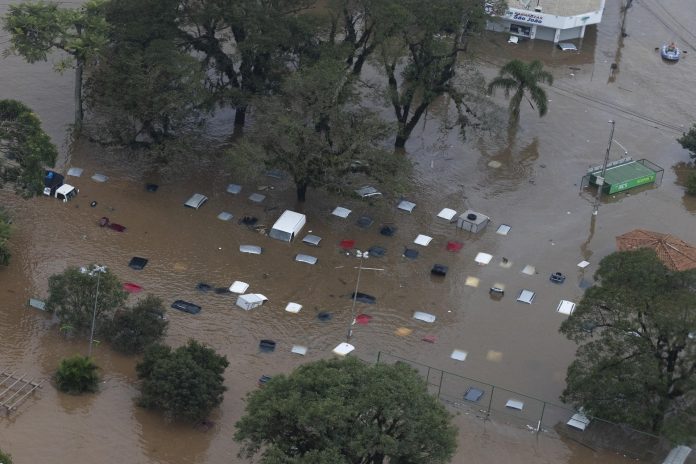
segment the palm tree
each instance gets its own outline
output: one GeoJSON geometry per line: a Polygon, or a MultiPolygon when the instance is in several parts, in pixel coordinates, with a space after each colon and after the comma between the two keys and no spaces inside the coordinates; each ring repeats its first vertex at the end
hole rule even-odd
{"type": "Polygon", "coordinates": [[[548,109],[546,92],[538,85],[542,83],[553,84],[553,76],[543,69],[543,64],[537,60],[527,63],[517,60],[512,60],[501,68],[498,76],[491,81],[488,87],[488,95],[493,94],[497,88],[504,89],[506,98],[510,96],[511,90],[516,90],[509,104],[510,124],[516,124],[519,120],[520,104],[525,97],[534,110],[535,105],[540,117],[544,116],[548,109]],[[525,96],[525,92],[529,92],[529,97],[525,96]]]}

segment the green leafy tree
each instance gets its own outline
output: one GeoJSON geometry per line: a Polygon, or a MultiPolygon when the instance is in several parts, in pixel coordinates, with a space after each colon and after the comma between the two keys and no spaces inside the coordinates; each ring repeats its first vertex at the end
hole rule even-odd
{"type": "Polygon", "coordinates": [[[150,148],[187,136],[199,128],[208,107],[208,95],[203,83],[204,76],[196,59],[174,47],[167,40],[154,40],[143,47],[127,43],[109,50],[91,75],[87,83],[87,104],[92,111],[103,118],[102,122],[97,124],[98,130],[94,131],[96,140],[103,143],[150,148]]]}
{"type": "Polygon", "coordinates": [[[596,276],[600,284],[588,289],[574,312],[561,326],[560,331],[573,341],[583,344],[577,350],[576,359],[569,367],[562,399],[598,417],[630,425],[639,429],[662,434],[676,441],[688,443],[696,437],[696,300],[696,271],[676,272],[665,268],[651,248],[614,253],[601,260],[596,276]]]}
{"type": "Polygon", "coordinates": [[[10,261],[11,255],[9,248],[9,239],[11,235],[11,220],[9,214],[2,208],[0,208],[0,265],[8,265],[10,261]]]}
{"type": "Polygon", "coordinates": [[[421,464],[449,462],[456,448],[456,429],[451,423],[451,416],[437,399],[428,393],[426,384],[415,370],[403,363],[371,366],[353,358],[325,360],[303,365],[288,375],[275,376],[264,387],[249,394],[245,414],[236,424],[235,439],[243,444],[242,454],[247,458],[262,452],[260,463],[330,463],[335,464],[374,463],[417,463],[421,464]]]}
{"type": "Polygon", "coordinates": [[[165,309],[161,299],[152,295],[147,295],[144,299],[140,300],[135,306],[116,313],[108,328],[108,337],[112,345],[116,350],[128,354],[141,353],[149,346],[160,341],[166,333],[168,322],[165,318],[165,309]]]}
{"type": "Polygon", "coordinates": [[[221,404],[225,390],[223,374],[229,363],[226,357],[218,355],[214,350],[191,339],[187,344],[174,350],[164,345],[153,345],[146,349],[143,360],[136,367],[141,384],[141,394],[138,403],[143,407],[162,410],[169,419],[180,418],[192,421],[199,421],[205,419],[215,407],[221,404]]]}
{"type": "Polygon", "coordinates": [[[690,131],[683,133],[682,137],[677,140],[683,148],[689,151],[690,156],[694,159],[696,159],[696,123],[688,130],[690,131]]]}
{"type": "Polygon", "coordinates": [[[305,54],[311,56],[325,54],[330,51],[336,56],[342,56],[345,61],[347,70],[356,76],[361,74],[364,65],[377,49],[381,45],[387,40],[397,35],[402,25],[402,6],[400,0],[329,0],[325,9],[328,20],[323,21],[324,30],[315,38],[316,50],[304,50],[305,54]]]}
{"type": "Polygon", "coordinates": [[[70,67],[75,69],[74,103],[75,107],[75,129],[79,131],[83,120],[83,100],[82,91],[84,71],[90,60],[96,57],[105,46],[107,42],[108,27],[104,17],[102,0],[90,0],[75,9],[61,8],[58,3],[41,1],[21,3],[9,6],[8,12],[4,19],[4,30],[10,34],[10,45],[9,52],[18,54],[30,63],[47,60],[51,52],[59,50],[69,57],[58,62],[56,69],[61,72],[70,67]]]}
{"type": "Polygon", "coordinates": [[[689,195],[696,195],[696,173],[690,173],[687,178],[686,185],[686,190],[689,195]]]}
{"type": "Polygon", "coordinates": [[[97,391],[99,379],[98,374],[98,367],[91,358],[75,355],[75,356],[63,359],[60,364],[55,374],[55,380],[59,390],[66,393],[77,394],[97,391]]]}
{"type": "MultiPolygon", "coordinates": [[[[469,43],[485,25],[488,14],[483,1],[475,0],[436,0],[425,2],[418,0],[397,0],[387,10],[390,24],[396,24],[391,27],[389,40],[383,40],[379,48],[378,59],[387,79],[387,99],[394,112],[397,121],[396,148],[403,148],[412,132],[433,102],[444,95],[450,95],[458,112],[458,123],[462,129],[469,125],[478,125],[477,120],[484,118],[479,114],[487,105],[480,105],[485,90],[480,84],[480,76],[467,60],[466,50],[469,43]],[[458,65],[461,59],[466,61],[467,65],[458,65]]],[[[497,12],[503,7],[504,2],[491,2],[491,12],[497,12]]]]}
{"type": "Polygon", "coordinates": [[[501,68],[498,76],[489,83],[488,90],[489,94],[493,94],[496,89],[503,89],[507,99],[510,95],[511,91],[515,91],[509,103],[510,124],[515,125],[519,122],[520,106],[525,98],[533,109],[537,108],[540,118],[548,112],[548,101],[546,93],[539,84],[546,83],[551,85],[553,81],[553,76],[543,69],[543,64],[537,60],[527,63],[517,60],[512,60],[501,68]]]}
{"type": "Polygon", "coordinates": [[[389,155],[386,151],[381,148],[390,130],[374,113],[360,105],[353,87],[347,80],[343,63],[335,60],[322,60],[288,77],[277,96],[265,98],[257,103],[257,117],[248,139],[237,146],[232,153],[245,158],[249,165],[260,164],[268,168],[278,168],[289,172],[296,186],[298,201],[305,201],[307,188],[329,188],[341,190],[347,187],[352,178],[370,178],[386,182],[396,179],[404,171],[405,161],[389,155]]]}
{"type": "Polygon", "coordinates": [[[43,189],[43,180],[46,167],[53,167],[57,157],[57,150],[46,133],[42,129],[40,120],[32,110],[21,102],[14,100],[0,100],[0,153],[4,156],[0,160],[0,176],[4,180],[13,182],[19,192],[26,196],[40,194],[43,189]]]}
{"type": "Polygon", "coordinates": [[[120,0],[107,2],[103,8],[110,28],[109,47],[102,52],[100,60],[93,68],[86,83],[86,101],[89,109],[98,116],[95,137],[99,142],[122,145],[144,146],[161,145],[171,139],[176,139],[197,129],[210,108],[210,95],[205,86],[205,74],[198,59],[177,44],[176,13],[176,4],[170,1],[150,0],[120,0]]]}
{"type": "Polygon", "coordinates": [[[221,103],[232,104],[235,108],[235,126],[241,126],[245,124],[247,110],[251,102],[256,96],[268,94],[278,87],[281,79],[297,67],[299,51],[315,40],[316,26],[310,15],[306,14],[317,0],[213,0],[204,2],[183,0],[178,2],[178,13],[177,22],[181,46],[202,56],[204,68],[209,71],[209,84],[221,103]]]}
{"type": "Polygon", "coordinates": [[[48,280],[49,296],[46,302],[46,311],[55,312],[62,324],[67,325],[79,332],[86,332],[90,330],[96,301],[96,326],[95,331],[98,333],[107,327],[115,311],[123,306],[128,294],[122,289],[122,285],[116,276],[108,269],[104,272],[95,271],[95,266],[82,270],[76,267],[71,267],[59,274],[52,275],[48,280]]]}
{"type": "Polygon", "coordinates": [[[6,453],[1,450],[0,451],[0,463],[5,464],[12,464],[13,462],[10,454],[6,453]]]}
{"type": "MultiPolygon", "coordinates": [[[[684,149],[688,150],[692,159],[696,160],[696,125],[693,125],[688,132],[683,133],[682,137],[677,140],[684,149]]],[[[688,176],[686,182],[686,190],[688,195],[696,195],[696,172],[691,172],[688,176]]]]}

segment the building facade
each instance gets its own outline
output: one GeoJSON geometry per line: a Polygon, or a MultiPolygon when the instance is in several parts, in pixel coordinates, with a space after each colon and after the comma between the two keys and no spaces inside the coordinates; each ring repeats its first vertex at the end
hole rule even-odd
{"type": "Polygon", "coordinates": [[[587,26],[600,23],[605,5],[605,0],[508,0],[508,10],[504,14],[495,17],[488,22],[487,29],[506,33],[525,38],[551,41],[556,42],[575,39],[584,37],[587,26]]]}

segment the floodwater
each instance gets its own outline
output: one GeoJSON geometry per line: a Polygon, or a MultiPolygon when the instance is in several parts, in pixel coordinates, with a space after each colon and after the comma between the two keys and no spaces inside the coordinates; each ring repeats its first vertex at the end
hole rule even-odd
{"type": "MultiPolygon", "coordinates": [[[[622,19],[617,0],[609,0],[602,25],[589,31],[579,54],[565,54],[544,42],[507,45],[505,36],[491,34],[478,52],[488,78],[509,58],[542,59],[555,76],[555,86],[548,91],[550,113],[542,119],[523,106],[521,127],[512,135],[473,137],[462,143],[457,133],[438,130],[437,121],[451,110],[443,100],[414,134],[407,148],[417,168],[410,199],[418,204],[411,215],[395,209],[395,197],[366,201],[333,198],[310,190],[307,205],[297,205],[289,182],[264,177],[250,182],[220,159],[197,159],[195,170],[176,161],[163,168],[82,142],[61,160],[61,170],[75,165],[86,170],[81,178],[69,180],[80,188],[80,195],[67,205],[44,197],[24,201],[3,190],[0,199],[16,217],[12,265],[0,271],[0,367],[48,380],[62,357],[87,351],[86,339],[65,339],[49,316],[26,307],[28,297],[46,297],[47,277],[69,266],[104,263],[124,281],[136,283],[168,302],[181,298],[204,307],[198,316],[171,311],[168,344],[179,345],[191,337],[205,342],[229,358],[224,403],[211,419],[216,423],[207,433],[187,425],[165,423],[159,415],[136,407],[135,359],[117,355],[105,344],[94,350],[104,378],[98,395],[75,397],[60,394],[48,383],[11,417],[0,419],[0,447],[14,454],[16,462],[51,462],[208,463],[240,462],[232,438],[234,423],[243,411],[243,397],[261,375],[288,371],[301,363],[330,356],[331,348],[345,340],[352,319],[350,298],[361,262],[340,252],[338,241],[352,238],[361,250],[377,244],[387,248],[386,257],[363,260],[359,290],[377,297],[376,306],[358,304],[355,312],[373,315],[370,325],[355,325],[351,341],[359,357],[375,361],[380,350],[557,404],[576,347],[557,332],[564,317],[555,311],[560,299],[579,301],[581,280],[590,281],[599,259],[615,250],[614,236],[638,227],[669,232],[693,242],[696,205],[677,183],[678,164],[689,159],[675,140],[694,119],[696,37],[685,25],[696,23],[696,13],[686,0],[633,3],[625,21],[627,37],[617,40],[622,19]],[[609,135],[609,119],[617,120],[611,159],[623,157],[623,145],[635,159],[647,158],[665,169],[661,186],[606,199],[592,220],[592,195],[579,189],[585,169],[602,162],[609,135]],[[304,231],[323,237],[320,248],[277,242],[237,224],[240,217],[251,214],[269,227],[284,209],[300,210],[309,216],[304,231]],[[270,299],[264,307],[246,312],[234,306],[234,296],[197,292],[197,282],[226,287],[239,279],[270,299]],[[493,218],[486,232],[472,236],[434,217],[445,206],[461,212],[470,207],[493,218]],[[663,64],[654,48],[674,39],[690,52],[676,65],[663,64]],[[198,210],[186,209],[182,203],[196,191],[211,198],[198,210]],[[128,228],[121,234],[96,225],[102,215],[128,228]],[[273,354],[258,353],[259,339],[274,339],[279,344],[273,354]],[[521,288],[537,292],[532,306],[514,301],[521,288]],[[265,252],[261,256],[239,254],[241,244],[261,245],[265,252]],[[142,272],[126,267],[133,255],[150,259],[142,272]],[[412,320],[414,310],[437,315],[434,325],[412,320]],[[446,278],[432,278],[429,271],[436,262],[450,267],[446,278]],[[293,262],[296,253],[318,256],[317,266],[293,262]],[[354,210],[347,220],[329,215],[337,204],[354,210]],[[489,297],[488,287],[504,285],[507,293],[499,302],[489,297]],[[564,285],[550,284],[547,275],[558,270],[569,276],[564,285]],[[228,182],[243,183],[244,189],[237,197],[224,192],[228,182]],[[421,233],[434,237],[430,246],[420,247],[411,242],[421,233]],[[267,199],[259,206],[246,199],[260,187],[267,199]],[[494,255],[487,267],[473,262],[478,251],[494,255]],[[393,238],[378,234],[382,223],[399,227],[393,238]],[[460,253],[445,251],[448,239],[465,243],[460,253]],[[376,221],[364,230],[354,223],[364,213],[376,221]],[[413,262],[401,256],[405,245],[421,252],[413,262]],[[298,315],[283,311],[290,300],[304,305],[298,315]],[[289,352],[294,343],[310,348],[305,358],[289,352]],[[464,362],[449,358],[455,348],[469,353],[464,362]],[[106,183],[93,182],[89,176],[98,172],[110,177],[106,183]],[[501,223],[512,226],[507,237],[494,233],[501,223]],[[319,310],[333,313],[330,322],[317,321],[319,310]],[[225,223],[215,217],[224,210],[236,216],[225,223]],[[145,182],[160,184],[157,193],[146,192],[145,182]],[[465,285],[468,276],[479,279],[478,287],[465,285]],[[534,276],[520,272],[527,265],[536,267],[534,276]],[[435,335],[436,344],[422,342],[424,335],[435,335]],[[582,259],[592,263],[584,271],[576,266],[582,259]],[[396,335],[398,328],[413,330],[408,336],[396,335]]],[[[571,442],[531,434],[523,427],[495,426],[461,415],[456,419],[462,430],[457,462],[626,462],[622,456],[597,452],[571,442]]],[[[53,74],[50,64],[28,65],[13,56],[0,61],[1,98],[17,98],[32,106],[59,145],[72,115],[72,76],[53,74]]],[[[494,101],[506,105],[501,94],[494,101]]]]}

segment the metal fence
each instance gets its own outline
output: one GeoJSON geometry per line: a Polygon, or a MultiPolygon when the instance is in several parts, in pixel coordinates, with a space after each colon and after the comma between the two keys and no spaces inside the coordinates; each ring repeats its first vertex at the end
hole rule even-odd
{"type": "Polygon", "coordinates": [[[594,450],[610,451],[646,462],[661,462],[668,453],[671,446],[666,439],[619,424],[614,423],[595,417],[583,415],[568,407],[552,403],[491,384],[449,372],[388,353],[378,352],[377,363],[393,364],[399,362],[407,363],[420,373],[427,382],[428,390],[439,399],[450,409],[465,412],[484,421],[491,421],[524,429],[553,438],[562,438],[574,441],[594,450]],[[586,417],[589,421],[584,430],[567,424],[573,417],[582,420],[586,417]]]}

